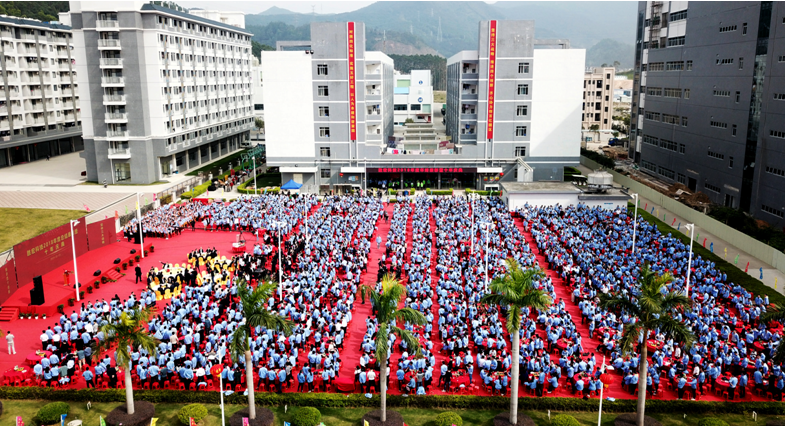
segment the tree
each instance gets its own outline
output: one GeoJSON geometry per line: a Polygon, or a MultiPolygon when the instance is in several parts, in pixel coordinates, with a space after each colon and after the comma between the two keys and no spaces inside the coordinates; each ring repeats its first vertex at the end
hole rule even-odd
{"type": "Polygon", "coordinates": [[[264,129],[265,127],[265,121],[260,118],[255,118],[254,124],[255,122],[255,127],[259,130],[264,129]]]}
{"type": "Polygon", "coordinates": [[[600,128],[599,124],[594,124],[589,127],[589,130],[593,131],[596,137],[596,142],[599,142],[600,140],[599,132],[600,128]]]}
{"type": "Polygon", "coordinates": [[[649,332],[657,330],[667,337],[684,344],[687,348],[691,347],[695,339],[693,333],[682,323],[673,318],[672,313],[677,310],[690,308],[691,300],[682,293],[666,292],[666,285],[675,278],[669,273],[659,275],[646,265],[641,269],[638,279],[639,286],[633,297],[623,295],[612,295],[604,294],[600,296],[600,306],[607,310],[620,311],[636,321],[625,324],[619,343],[621,351],[626,354],[633,353],[636,347],[640,346],[640,353],[637,413],[637,426],[644,426],[647,377],[647,340],[649,332]]]}
{"type": "Polygon", "coordinates": [[[156,339],[148,334],[147,324],[151,316],[151,311],[147,309],[134,309],[121,313],[117,321],[103,325],[101,329],[105,337],[101,345],[103,349],[108,350],[116,343],[116,366],[122,366],[124,373],[124,378],[127,412],[130,416],[134,414],[134,406],[131,371],[131,348],[145,349],[153,358],[157,352],[157,346],[156,339]]]}
{"type": "Polygon", "coordinates": [[[249,413],[249,419],[254,420],[256,416],[254,397],[253,372],[254,372],[250,344],[253,329],[259,326],[291,336],[293,323],[289,320],[282,317],[264,306],[265,302],[271,298],[277,287],[276,283],[260,284],[253,290],[244,279],[238,279],[237,284],[238,288],[237,293],[240,298],[244,320],[233,333],[229,348],[235,361],[245,355],[245,370],[248,393],[249,413]]]}
{"type": "Polygon", "coordinates": [[[382,278],[380,291],[376,292],[374,288],[369,286],[362,286],[363,297],[368,297],[376,311],[378,326],[375,339],[375,357],[380,367],[381,421],[386,422],[387,363],[389,350],[388,341],[390,334],[394,334],[404,342],[414,353],[414,357],[421,357],[420,343],[413,333],[396,325],[399,321],[416,325],[422,325],[426,323],[426,319],[423,314],[409,307],[398,308],[399,303],[406,294],[406,287],[398,282],[392,275],[387,274],[382,278]]]}
{"type": "Polygon", "coordinates": [[[619,68],[621,64],[620,63],[619,61],[614,61],[613,63],[613,67],[617,69],[619,68]]]}
{"type": "Polygon", "coordinates": [[[533,283],[542,276],[542,271],[538,269],[521,269],[518,263],[510,257],[506,262],[507,271],[505,275],[496,278],[491,282],[489,287],[490,293],[483,296],[480,302],[501,307],[507,309],[507,320],[506,327],[511,336],[512,344],[512,368],[510,404],[510,424],[517,425],[519,375],[520,337],[521,316],[524,309],[529,308],[544,310],[552,304],[551,297],[545,292],[535,287],[533,283]]]}

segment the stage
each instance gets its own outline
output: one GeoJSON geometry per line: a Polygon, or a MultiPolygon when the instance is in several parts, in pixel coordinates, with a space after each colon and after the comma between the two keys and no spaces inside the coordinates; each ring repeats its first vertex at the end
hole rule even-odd
{"type": "MultiPolygon", "coordinates": [[[[30,290],[34,288],[32,281],[20,286],[2,305],[3,310],[18,308],[19,313],[45,314],[50,317],[56,315],[58,305],[64,305],[65,311],[69,313],[68,298],[76,298],[76,293],[74,287],[74,275],[70,275],[70,285],[64,285],[64,270],[73,271],[74,267],[73,260],[56,266],[49,272],[42,275],[45,301],[44,305],[31,306],[30,290]]],[[[80,291],[85,291],[85,297],[88,297],[86,287],[115,271],[115,267],[120,267],[122,273],[133,276],[133,266],[129,266],[127,270],[122,271],[122,264],[140,253],[138,244],[129,243],[125,239],[85,253],[77,258],[80,286],[80,291]],[[114,260],[118,258],[122,259],[120,263],[114,265],[114,260]],[[96,270],[100,270],[101,274],[97,276],[93,275],[96,270]],[[136,253],[130,254],[131,249],[136,249],[136,253]]],[[[148,251],[156,240],[151,238],[151,242],[145,241],[145,247],[148,251]]],[[[42,265],[42,269],[48,269],[51,265],[42,265]]],[[[108,283],[102,285],[111,287],[113,282],[108,283]]],[[[118,238],[122,238],[122,234],[118,234],[118,238]]]]}

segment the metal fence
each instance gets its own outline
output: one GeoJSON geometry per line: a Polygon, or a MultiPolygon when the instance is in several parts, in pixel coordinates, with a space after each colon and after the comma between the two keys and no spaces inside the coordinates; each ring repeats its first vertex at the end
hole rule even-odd
{"type": "Polygon", "coordinates": [[[171,187],[157,194],[158,199],[162,200],[168,195],[172,195],[172,201],[176,200],[184,193],[190,190],[196,186],[200,185],[206,181],[207,177],[200,173],[200,175],[187,180],[181,183],[171,187]]]}

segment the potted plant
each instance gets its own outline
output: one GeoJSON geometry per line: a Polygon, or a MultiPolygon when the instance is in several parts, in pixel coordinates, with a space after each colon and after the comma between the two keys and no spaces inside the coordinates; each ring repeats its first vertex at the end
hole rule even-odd
{"type": "Polygon", "coordinates": [[[122,264],[122,268],[123,270],[127,270],[128,266],[128,263],[127,262],[123,262],[122,264]]]}
{"type": "Polygon", "coordinates": [[[133,266],[134,265],[134,261],[133,259],[129,259],[128,264],[129,266],[133,266]]]}
{"type": "Polygon", "coordinates": [[[35,315],[35,316],[36,321],[39,317],[39,315],[37,312],[35,315]]]}
{"type": "Polygon", "coordinates": [[[115,267],[115,271],[119,273],[121,272],[121,271],[120,267],[115,267]]]}
{"type": "Polygon", "coordinates": [[[92,286],[88,286],[87,289],[86,288],[88,294],[92,294],[93,292],[93,288],[92,286]]]}
{"type": "Polygon", "coordinates": [[[79,293],[80,297],[80,299],[83,299],[85,294],[85,292],[84,291],[80,291],[79,293]]]}
{"type": "Polygon", "coordinates": [[[138,262],[140,260],[140,256],[139,255],[135,255],[134,259],[138,262]]]}
{"type": "Polygon", "coordinates": [[[75,298],[70,298],[69,297],[68,302],[69,307],[73,307],[75,303],[75,298]]]}
{"type": "Polygon", "coordinates": [[[103,284],[108,282],[108,280],[106,276],[102,276],[101,279],[101,283],[103,284]]]}
{"type": "Polygon", "coordinates": [[[45,312],[42,316],[43,319],[46,319],[47,318],[47,314],[45,312]]]}
{"type": "Polygon", "coordinates": [[[146,256],[149,254],[148,250],[144,250],[145,257],[146,256]]]}
{"type": "Polygon", "coordinates": [[[64,306],[63,304],[59,304],[57,307],[57,311],[61,314],[64,314],[64,306]]]}
{"type": "Polygon", "coordinates": [[[152,244],[150,247],[150,252],[154,252],[154,247],[152,244]]]}
{"type": "Polygon", "coordinates": [[[95,282],[94,283],[94,288],[96,289],[100,288],[100,283],[101,282],[97,281],[95,282]]]}

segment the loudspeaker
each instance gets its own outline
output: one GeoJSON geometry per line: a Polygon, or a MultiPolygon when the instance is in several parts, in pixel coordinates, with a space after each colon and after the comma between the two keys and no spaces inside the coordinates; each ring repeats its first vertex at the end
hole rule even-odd
{"type": "Polygon", "coordinates": [[[42,278],[41,276],[37,276],[33,278],[34,284],[34,288],[30,290],[31,305],[43,305],[45,302],[44,292],[42,278]]]}
{"type": "Polygon", "coordinates": [[[101,274],[101,270],[97,270],[94,272],[94,276],[100,276],[101,274]]]}
{"type": "Polygon", "coordinates": [[[136,253],[136,249],[132,249],[130,252],[130,254],[134,254],[136,253]]]}
{"type": "Polygon", "coordinates": [[[43,288],[42,276],[38,275],[40,276],[35,276],[33,279],[34,285],[34,289],[38,290],[42,290],[43,288]]]}
{"type": "Polygon", "coordinates": [[[121,261],[121,259],[120,258],[116,258],[113,263],[115,264],[119,264],[121,261]]]}

